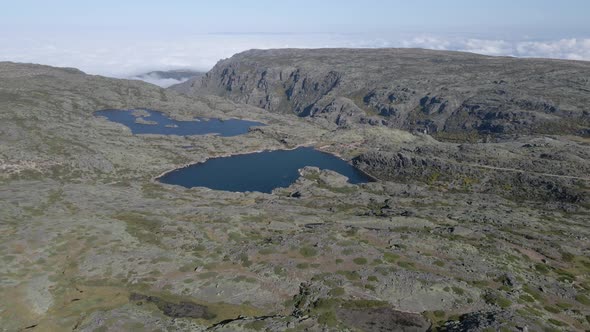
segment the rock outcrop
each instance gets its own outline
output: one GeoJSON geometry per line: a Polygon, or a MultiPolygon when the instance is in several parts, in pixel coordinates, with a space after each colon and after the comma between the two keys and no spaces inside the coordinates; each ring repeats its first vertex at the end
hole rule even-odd
{"type": "Polygon", "coordinates": [[[325,118],[343,127],[364,123],[387,126],[433,134],[448,140],[467,141],[521,134],[544,133],[565,133],[587,136],[590,118],[587,106],[590,102],[590,62],[494,57],[456,52],[415,49],[281,49],[277,50],[250,50],[221,61],[206,76],[172,87],[177,91],[195,95],[214,94],[276,112],[294,113],[302,117],[325,118]]]}

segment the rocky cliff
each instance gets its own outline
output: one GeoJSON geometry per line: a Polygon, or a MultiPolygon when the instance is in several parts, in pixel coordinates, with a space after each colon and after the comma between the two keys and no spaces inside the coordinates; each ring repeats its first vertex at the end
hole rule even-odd
{"type": "Polygon", "coordinates": [[[413,49],[282,49],[277,50],[250,50],[221,61],[206,76],[172,87],[177,91],[195,95],[214,94],[263,108],[272,112],[292,112],[302,117],[324,118],[342,127],[363,123],[386,126],[429,133],[448,140],[464,141],[534,133],[590,135],[590,62],[481,56],[467,53],[413,49]]]}

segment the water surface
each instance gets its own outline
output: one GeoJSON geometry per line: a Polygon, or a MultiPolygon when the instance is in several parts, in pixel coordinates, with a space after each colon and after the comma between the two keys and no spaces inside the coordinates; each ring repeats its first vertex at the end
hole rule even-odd
{"type": "Polygon", "coordinates": [[[253,126],[263,126],[263,123],[238,119],[231,119],[225,120],[215,119],[197,118],[192,121],[180,121],[172,119],[161,112],[150,110],[138,110],[138,114],[147,112],[148,116],[136,116],[133,110],[104,110],[93,113],[97,116],[104,116],[109,120],[115,122],[120,123],[130,128],[133,134],[147,134],[176,135],[183,136],[194,135],[217,134],[221,136],[235,136],[247,133],[249,128],[253,126]]]}
{"type": "Polygon", "coordinates": [[[299,176],[298,169],[308,166],[312,166],[335,171],[349,178],[349,182],[354,184],[370,182],[372,179],[345,161],[333,155],[321,152],[310,147],[304,147],[291,150],[284,150],[268,151],[210,159],[203,163],[193,165],[172,171],[159,178],[161,182],[169,184],[179,185],[189,188],[199,186],[219,190],[239,192],[254,191],[269,193],[277,187],[287,187],[297,180],[299,176]]]}

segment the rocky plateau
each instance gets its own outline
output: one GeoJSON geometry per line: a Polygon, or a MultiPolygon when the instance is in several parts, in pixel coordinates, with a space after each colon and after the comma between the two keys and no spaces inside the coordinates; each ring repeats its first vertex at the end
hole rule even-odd
{"type": "Polygon", "coordinates": [[[408,49],[250,50],[221,61],[208,73],[167,89],[143,82],[88,75],[76,69],[0,61],[0,331],[590,331],[590,62],[492,57],[464,53],[408,49]],[[298,180],[290,186],[266,193],[217,191],[199,187],[189,189],[157,182],[157,176],[173,169],[215,157],[265,150],[287,149],[307,145],[339,156],[374,177],[377,181],[354,185],[337,173],[312,167],[301,168],[298,180]],[[239,118],[266,123],[240,136],[197,136],[133,135],[128,128],[92,114],[101,109],[153,109],[180,121],[195,118],[239,118]]]}

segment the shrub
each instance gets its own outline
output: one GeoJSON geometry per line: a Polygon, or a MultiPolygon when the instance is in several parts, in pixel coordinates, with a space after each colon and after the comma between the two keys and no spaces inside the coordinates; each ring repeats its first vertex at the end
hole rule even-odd
{"type": "Polygon", "coordinates": [[[575,256],[572,254],[568,252],[563,252],[561,253],[562,259],[563,261],[568,262],[572,262],[574,260],[575,256]]]}
{"type": "Polygon", "coordinates": [[[463,296],[465,292],[462,288],[453,286],[452,289],[454,293],[461,296],[462,294],[463,296]]]}
{"type": "Polygon", "coordinates": [[[353,262],[358,265],[363,265],[367,264],[367,259],[363,257],[358,257],[353,259],[353,262]]]}
{"type": "Polygon", "coordinates": [[[329,327],[334,327],[338,325],[338,321],[335,314],[331,311],[329,311],[321,314],[318,318],[318,322],[323,325],[325,325],[329,327]]]}
{"type": "Polygon", "coordinates": [[[383,258],[386,261],[390,263],[395,263],[400,257],[400,256],[396,254],[390,253],[386,252],[388,253],[384,253],[383,258]]]}
{"type": "Polygon", "coordinates": [[[539,272],[543,274],[547,274],[549,272],[549,268],[544,264],[538,263],[539,264],[535,264],[535,269],[539,272]]]}
{"type": "Polygon", "coordinates": [[[582,294],[580,294],[575,297],[575,298],[578,302],[587,306],[590,306],[590,299],[586,296],[582,294]]]}
{"type": "Polygon", "coordinates": [[[305,269],[309,268],[309,264],[307,263],[300,263],[295,266],[299,269],[305,269]]]}
{"type": "Polygon", "coordinates": [[[302,247],[299,251],[302,256],[307,257],[312,257],[317,255],[317,250],[311,247],[302,247]]]}
{"type": "Polygon", "coordinates": [[[328,294],[331,296],[335,296],[336,297],[341,296],[345,294],[345,292],[344,288],[340,287],[338,287],[330,290],[328,294]]]}
{"type": "Polygon", "coordinates": [[[544,306],[545,310],[551,313],[554,313],[555,314],[560,312],[561,310],[558,308],[551,306],[544,306]]]}
{"type": "Polygon", "coordinates": [[[411,262],[401,261],[397,263],[397,265],[405,269],[410,269],[414,268],[414,263],[411,262]]]}
{"type": "Polygon", "coordinates": [[[434,316],[438,318],[444,318],[446,314],[445,311],[439,310],[437,310],[433,312],[434,316]]]}

